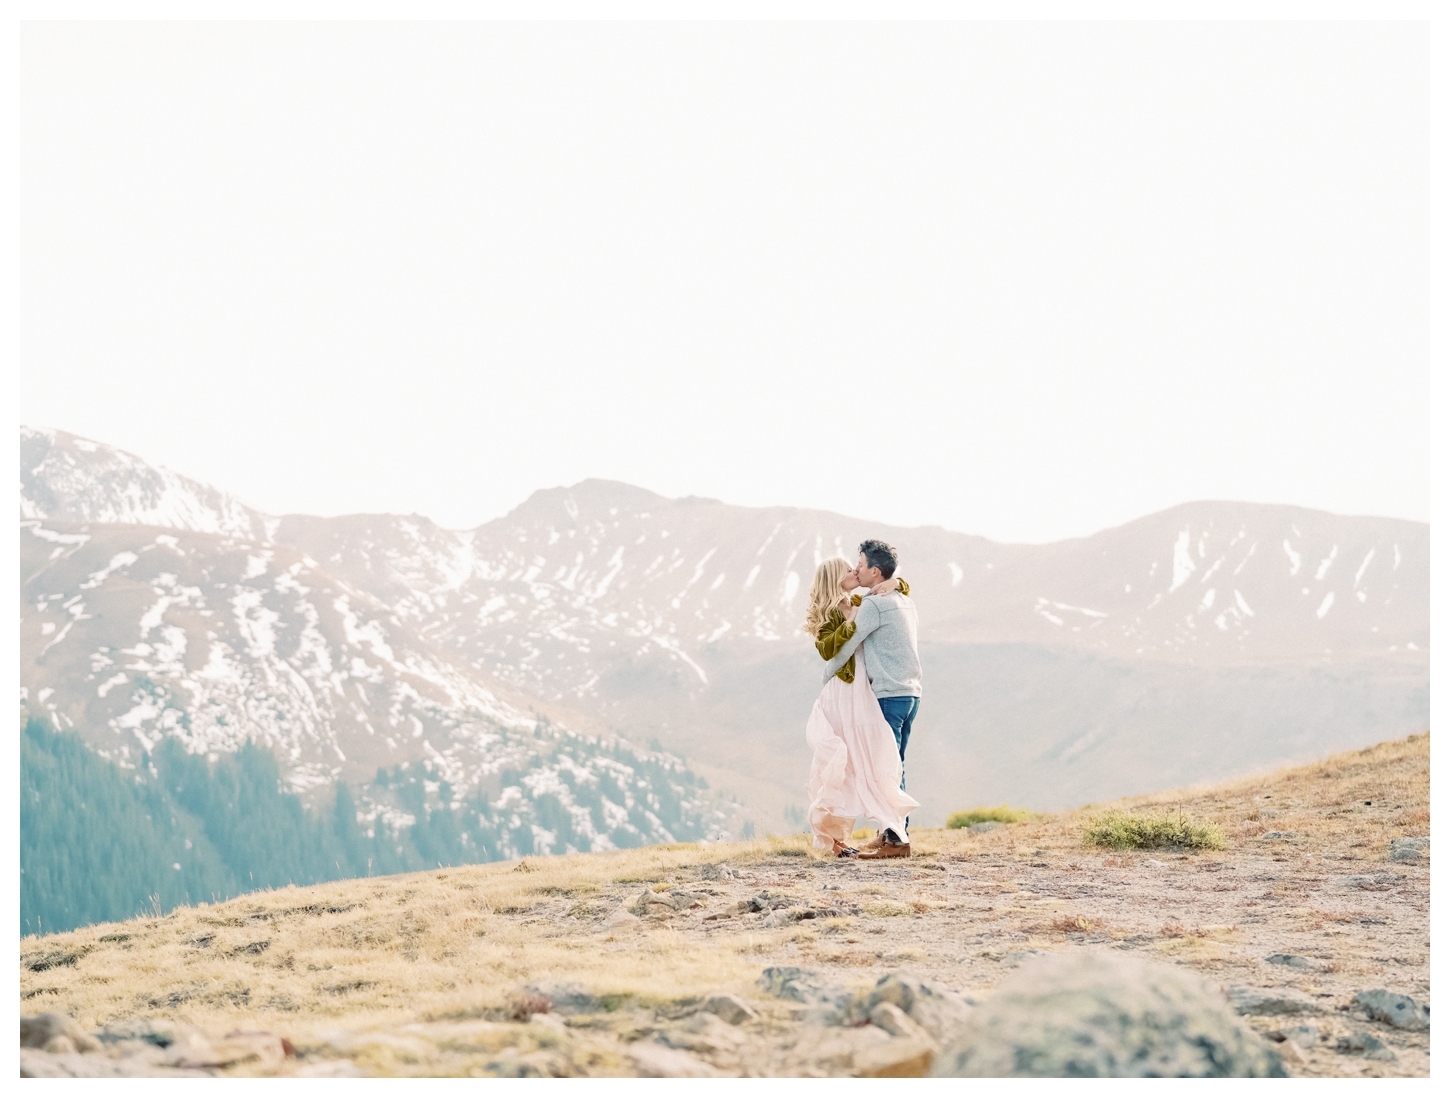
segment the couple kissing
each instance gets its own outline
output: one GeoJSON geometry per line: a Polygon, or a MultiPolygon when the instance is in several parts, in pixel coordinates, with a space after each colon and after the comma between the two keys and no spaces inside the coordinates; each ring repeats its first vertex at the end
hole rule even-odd
{"type": "Polygon", "coordinates": [[[920,700],[920,664],[917,648],[917,613],[906,581],[896,576],[897,551],[883,541],[872,539],[862,542],[855,566],[840,558],[826,559],[817,568],[809,595],[804,630],[815,638],[817,649],[826,663],[823,688],[807,721],[806,736],[812,755],[808,784],[808,819],[816,848],[832,850],[837,856],[876,859],[910,856],[909,811],[920,803],[905,793],[905,753],[920,700]],[[856,818],[874,819],[879,829],[876,837],[858,849],[849,842],[856,818]]]}

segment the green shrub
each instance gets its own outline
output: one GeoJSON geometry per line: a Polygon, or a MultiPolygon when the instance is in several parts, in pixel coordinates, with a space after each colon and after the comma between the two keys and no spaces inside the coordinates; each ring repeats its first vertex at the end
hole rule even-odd
{"type": "Polygon", "coordinates": [[[965,828],[981,822],[997,822],[1007,824],[1019,822],[1030,818],[1034,815],[1030,810],[1010,808],[1006,803],[995,807],[977,807],[952,813],[946,821],[946,827],[954,829],[965,828]]]}
{"type": "Polygon", "coordinates": [[[1181,812],[1173,813],[1126,812],[1114,810],[1091,818],[1083,828],[1083,840],[1086,845],[1118,849],[1148,849],[1177,848],[1211,850],[1224,849],[1226,842],[1222,829],[1214,822],[1199,822],[1181,812]]]}

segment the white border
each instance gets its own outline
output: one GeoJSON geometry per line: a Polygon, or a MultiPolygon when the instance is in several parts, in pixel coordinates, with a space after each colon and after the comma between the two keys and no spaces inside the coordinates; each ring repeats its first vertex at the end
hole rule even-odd
{"type": "Polygon", "coordinates": [[[1321,0],[1317,3],[1304,0],[1084,0],[1075,4],[1064,0],[842,0],[604,0],[356,0],[249,0],[137,0],[131,3],[100,0],[26,0],[14,6],[19,20],[346,20],[465,20],[688,20],[759,21],[1081,20],[1256,21],[1428,20],[1439,6],[1427,0],[1321,0]]]}

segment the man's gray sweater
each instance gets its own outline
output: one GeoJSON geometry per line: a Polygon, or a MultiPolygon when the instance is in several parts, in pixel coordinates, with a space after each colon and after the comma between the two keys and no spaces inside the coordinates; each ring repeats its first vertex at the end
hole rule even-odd
{"type": "Polygon", "coordinates": [[[896,591],[885,595],[871,595],[864,598],[855,618],[856,630],[853,636],[826,666],[823,683],[828,682],[860,647],[863,663],[876,697],[919,697],[921,693],[921,671],[917,648],[918,619],[916,610],[910,598],[896,591]]]}

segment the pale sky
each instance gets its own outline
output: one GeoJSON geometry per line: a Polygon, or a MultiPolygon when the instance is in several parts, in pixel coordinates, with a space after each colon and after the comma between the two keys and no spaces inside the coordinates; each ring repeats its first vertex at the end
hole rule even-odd
{"type": "Polygon", "coordinates": [[[1099,24],[32,24],[22,33],[21,421],[85,434],[224,488],[268,513],[418,512],[457,529],[501,515],[537,490],[595,476],[740,504],[813,506],[898,524],[933,524],[1013,542],[1081,536],[1190,499],[1254,500],[1428,521],[1430,508],[1429,303],[1429,34],[1425,23],[1099,24]]]}

